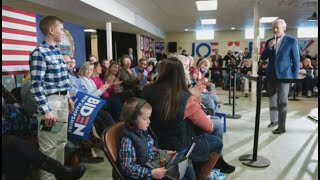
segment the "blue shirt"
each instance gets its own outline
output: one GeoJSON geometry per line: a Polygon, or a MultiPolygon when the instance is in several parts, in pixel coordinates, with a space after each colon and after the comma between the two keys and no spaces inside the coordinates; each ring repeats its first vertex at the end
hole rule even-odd
{"type": "Polygon", "coordinates": [[[69,74],[67,70],[65,62],[63,58],[62,52],[60,50],[57,46],[53,46],[44,41],[30,54],[29,65],[30,63],[31,81],[30,93],[33,95],[39,106],[41,111],[45,113],[51,112],[48,102],[47,95],[49,95],[61,91],[65,91],[70,89],[69,74]]]}
{"type": "Polygon", "coordinates": [[[146,85],[147,83],[148,72],[144,69],[142,70],[137,66],[131,69],[132,70],[134,75],[137,77],[138,77],[138,74],[143,74],[143,78],[144,79],[140,80],[139,85],[142,86],[146,85]]]}
{"type": "Polygon", "coordinates": [[[75,94],[79,91],[81,92],[88,93],[87,89],[82,83],[81,85],[81,81],[76,76],[69,74],[69,77],[71,85],[70,94],[75,94]]]}

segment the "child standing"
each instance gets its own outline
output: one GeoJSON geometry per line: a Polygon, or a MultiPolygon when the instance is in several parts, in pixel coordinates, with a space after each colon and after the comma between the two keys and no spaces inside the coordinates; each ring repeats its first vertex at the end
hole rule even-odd
{"type": "MultiPolygon", "coordinates": [[[[121,120],[125,121],[126,123],[120,134],[120,139],[119,162],[120,166],[123,173],[129,179],[161,179],[165,177],[167,170],[163,167],[153,169],[146,166],[146,163],[152,161],[157,157],[159,150],[156,146],[156,137],[149,127],[150,123],[150,118],[152,110],[151,105],[145,100],[133,97],[127,100],[124,104],[121,116],[121,120]]],[[[188,176],[187,179],[195,179],[193,169],[188,168],[185,177],[188,176]]],[[[173,151],[167,150],[167,155],[173,155],[177,152],[173,151]]]]}

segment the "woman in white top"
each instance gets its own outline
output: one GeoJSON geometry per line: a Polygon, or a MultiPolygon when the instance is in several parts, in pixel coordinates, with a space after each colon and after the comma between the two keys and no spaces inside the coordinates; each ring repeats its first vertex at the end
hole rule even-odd
{"type": "Polygon", "coordinates": [[[91,79],[93,75],[94,65],[90,62],[85,62],[80,68],[78,74],[81,85],[82,84],[86,87],[87,91],[89,94],[94,96],[99,97],[108,89],[110,85],[107,83],[106,83],[98,89],[97,88],[97,87],[93,80],[91,79]]]}

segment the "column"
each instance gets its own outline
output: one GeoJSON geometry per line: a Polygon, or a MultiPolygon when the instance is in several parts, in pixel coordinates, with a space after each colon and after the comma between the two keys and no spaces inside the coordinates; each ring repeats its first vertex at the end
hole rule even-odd
{"type": "MultiPolygon", "coordinates": [[[[257,75],[258,65],[258,61],[260,56],[259,52],[260,44],[260,39],[259,32],[260,26],[259,21],[260,17],[259,16],[259,12],[260,0],[256,0],[254,8],[254,13],[253,17],[254,25],[253,27],[254,31],[253,45],[252,60],[252,75],[255,76],[257,75]]],[[[256,91],[257,93],[256,85],[257,85],[256,81],[251,81],[251,100],[254,101],[256,100],[256,91]]]]}
{"type": "Polygon", "coordinates": [[[99,58],[98,53],[98,37],[96,32],[92,32],[91,35],[91,51],[92,55],[94,55],[97,59],[99,58]]]}
{"type": "MultiPolygon", "coordinates": [[[[111,22],[107,22],[106,25],[106,39],[107,55],[107,59],[113,59],[113,55],[112,50],[113,49],[112,44],[112,26],[111,22]]],[[[118,58],[117,56],[116,58],[118,58]]]]}
{"type": "Polygon", "coordinates": [[[142,56],[141,46],[140,48],[141,45],[141,40],[140,42],[141,36],[140,34],[136,34],[137,45],[136,49],[137,47],[137,60],[139,60],[142,56]]]}

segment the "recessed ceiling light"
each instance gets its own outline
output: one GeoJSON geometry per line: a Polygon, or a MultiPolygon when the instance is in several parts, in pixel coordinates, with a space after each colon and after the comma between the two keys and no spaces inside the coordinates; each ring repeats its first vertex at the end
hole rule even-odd
{"type": "Polygon", "coordinates": [[[204,11],[213,10],[217,10],[217,0],[212,0],[208,1],[196,1],[196,4],[198,11],[204,11]]]}
{"type": "Polygon", "coordinates": [[[186,29],[183,31],[188,31],[190,29],[186,29]]]}
{"type": "Polygon", "coordinates": [[[205,40],[214,39],[214,30],[197,30],[196,33],[196,40],[205,40]]]}
{"type": "Polygon", "coordinates": [[[236,29],[234,28],[236,27],[231,27],[232,30],[236,29]]]}
{"type": "Polygon", "coordinates": [[[205,24],[216,24],[216,19],[201,19],[201,23],[204,25],[205,24]]]}
{"type": "Polygon", "coordinates": [[[262,23],[270,23],[277,19],[279,17],[262,17],[262,19],[261,17],[259,21],[262,23]]]}
{"type": "Polygon", "coordinates": [[[84,32],[96,32],[96,30],[94,29],[84,29],[84,32]]]}

